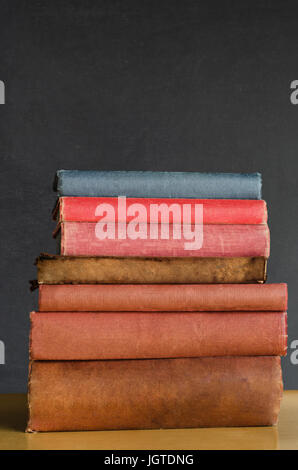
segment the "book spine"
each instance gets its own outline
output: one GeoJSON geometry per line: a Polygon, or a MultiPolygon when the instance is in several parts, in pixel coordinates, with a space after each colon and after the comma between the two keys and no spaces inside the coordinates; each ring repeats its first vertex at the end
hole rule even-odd
{"type": "Polygon", "coordinates": [[[247,174],[225,173],[168,172],[132,171],[91,171],[69,170],[58,170],[56,177],[56,188],[59,196],[67,196],[116,197],[120,196],[133,197],[176,198],[237,199],[261,199],[261,190],[262,182],[260,173],[247,174]]]}
{"type": "Polygon", "coordinates": [[[128,238],[120,239],[118,233],[115,233],[115,238],[99,238],[99,231],[102,235],[106,230],[106,224],[81,222],[65,222],[60,225],[61,237],[60,254],[66,256],[132,256],[155,257],[258,257],[269,257],[270,247],[270,238],[268,225],[202,225],[196,241],[193,226],[191,239],[184,238],[184,232],[179,239],[169,228],[168,239],[161,239],[162,224],[158,224],[158,239],[152,238],[148,224],[139,224],[139,238],[128,238]],[[189,249],[190,244],[199,247],[189,249]]]}
{"type": "Polygon", "coordinates": [[[135,359],[218,356],[285,355],[287,347],[287,316],[285,312],[224,312],[178,313],[104,312],[100,313],[82,312],[31,312],[31,360],[78,360],[135,359]]]}
{"type": "Polygon", "coordinates": [[[231,357],[121,361],[103,361],[33,362],[30,366],[29,397],[29,417],[27,432],[38,431],[62,431],[173,428],[244,426],[270,426],[277,423],[283,388],[281,374],[280,357],[231,357]]]}
{"type": "Polygon", "coordinates": [[[187,284],[177,285],[152,285],[148,284],[136,285],[132,284],[106,285],[41,285],[39,289],[39,311],[78,311],[124,311],[138,311],[142,312],[165,311],[254,311],[287,311],[287,284],[260,284],[240,285],[227,284],[191,285],[187,284]]]}
{"type": "Polygon", "coordinates": [[[128,257],[124,258],[114,257],[73,257],[52,256],[38,258],[36,262],[37,266],[38,284],[145,284],[190,284],[213,283],[263,283],[266,279],[266,269],[267,261],[264,257],[216,258],[148,258],[128,257]]]}
{"type": "Polygon", "coordinates": [[[98,212],[99,208],[108,205],[112,208],[111,212],[113,215],[109,221],[122,222],[129,222],[132,218],[128,210],[135,204],[140,204],[146,209],[138,215],[140,222],[150,223],[150,216],[157,205],[163,213],[164,217],[168,217],[169,223],[173,223],[173,213],[182,216],[183,212],[183,205],[191,205],[191,223],[195,223],[195,205],[203,205],[203,216],[204,224],[262,224],[267,223],[267,209],[266,202],[262,200],[245,200],[183,199],[129,198],[124,201],[119,202],[118,198],[106,197],[61,197],[53,216],[59,222],[75,221],[82,222],[97,222],[99,218],[98,212]]]}

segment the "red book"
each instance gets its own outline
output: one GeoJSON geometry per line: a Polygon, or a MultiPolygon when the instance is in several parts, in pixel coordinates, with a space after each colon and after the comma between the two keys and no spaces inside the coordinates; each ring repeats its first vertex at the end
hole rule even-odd
{"type": "Polygon", "coordinates": [[[31,323],[30,355],[32,360],[91,360],[169,358],[188,357],[223,356],[285,355],[287,347],[287,312],[229,312],[171,313],[167,312],[157,313],[128,312],[124,313],[114,312],[93,313],[89,312],[31,312],[31,323]]]}
{"type": "MultiPolygon", "coordinates": [[[[115,222],[129,222],[133,216],[129,215],[132,204],[142,204],[146,209],[146,214],[140,214],[140,222],[150,222],[150,208],[153,205],[161,205],[171,208],[174,204],[183,210],[183,205],[191,205],[191,223],[195,223],[194,216],[194,209],[195,205],[203,205],[203,220],[204,224],[263,224],[267,223],[267,209],[266,202],[262,200],[202,199],[174,199],[140,198],[127,198],[119,203],[119,199],[112,197],[60,197],[53,213],[53,218],[59,222],[75,221],[82,222],[95,222],[99,221],[101,217],[97,215],[99,206],[103,204],[108,204],[112,206],[115,216],[115,222]]],[[[169,223],[173,223],[173,213],[169,210],[169,223]]]]}
{"type": "Polygon", "coordinates": [[[287,284],[278,284],[166,284],[101,284],[95,285],[89,284],[39,285],[39,311],[79,311],[113,312],[138,311],[160,311],[164,312],[185,311],[287,311],[287,284]]]}
{"type": "Polygon", "coordinates": [[[157,239],[152,238],[149,225],[145,223],[134,227],[133,232],[129,232],[129,225],[121,224],[122,235],[119,235],[118,226],[112,223],[111,227],[115,227],[115,233],[106,234],[107,224],[99,222],[62,222],[55,231],[54,236],[60,235],[60,254],[66,256],[131,256],[156,257],[269,257],[270,247],[270,236],[267,224],[259,225],[201,225],[195,233],[195,226],[189,226],[189,233],[186,237],[183,226],[178,233],[176,223],[172,227],[168,226],[168,239],[162,238],[163,224],[156,224],[157,239]],[[107,235],[114,238],[102,238],[107,235]]]}

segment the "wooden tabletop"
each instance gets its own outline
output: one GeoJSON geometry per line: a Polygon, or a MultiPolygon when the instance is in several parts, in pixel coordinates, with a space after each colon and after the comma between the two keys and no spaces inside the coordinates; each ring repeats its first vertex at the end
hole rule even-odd
{"type": "Polygon", "coordinates": [[[285,391],[282,405],[278,427],[234,428],[186,429],[118,431],[41,433],[28,434],[24,433],[27,412],[26,407],[26,396],[21,394],[12,394],[0,395],[0,450],[81,450],[88,449],[121,450],[130,449],[156,450],[175,449],[179,450],[234,449],[298,449],[298,391],[285,391]]]}

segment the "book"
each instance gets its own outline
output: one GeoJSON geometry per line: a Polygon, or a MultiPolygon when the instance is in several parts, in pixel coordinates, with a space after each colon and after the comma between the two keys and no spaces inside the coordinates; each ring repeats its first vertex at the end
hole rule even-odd
{"type": "Polygon", "coordinates": [[[114,221],[126,223],[132,220],[132,211],[137,209],[137,205],[141,205],[145,208],[139,215],[139,221],[149,223],[156,215],[160,218],[156,221],[168,220],[171,224],[178,216],[183,217],[183,206],[190,206],[190,223],[195,223],[195,205],[203,205],[203,220],[204,224],[263,224],[267,223],[267,208],[265,200],[250,200],[202,199],[180,199],[134,198],[122,199],[110,197],[60,197],[53,212],[53,219],[59,222],[98,222],[100,218],[99,212],[109,205],[112,216],[105,219],[110,222],[114,221]]]}
{"type": "Polygon", "coordinates": [[[172,428],[247,426],[271,426],[277,423],[283,387],[279,357],[246,357],[189,358],[177,359],[106,361],[34,361],[30,364],[29,387],[29,418],[26,432],[43,431],[65,431],[172,428]]]}
{"type": "Polygon", "coordinates": [[[75,170],[58,170],[54,182],[54,188],[60,196],[116,197],[120,196],[133,197],[176,198],[253,199],[261,199],[261,193],[262,181],[260,173],[243,174],[235,173],[209,173],[187,172],[163,172],[141,171],[97,171],[75,170]]]}
{"type": "Polygon", "coordinates": [[[126,284],[189,284],[214,283],[263,283],[266,279],[267,260],[263,257],[205,258],[165,258],[117,257],[69,257],[56,255],[42,254],[36,259],[37,273],[37,282],[32,281],[32,288],[42,284],[111,284],[115,283],[126,284]]]}
{"type": "Polygon", "coordinates": [[[94,312],[31,312],[30,358],[36,360],[90,360],[135,359],[217,356],[285,355],[287,348],[287,312],[94,312]]]}
{"type": "Polygon", "coordinates": [[[39,311],[90,311],[123,311],[148,312],[161,311],[165,312],[170,311],[260,311],[287,311],[287,284],[278,284],[185,284],[176,285],[166,284],[117,284],[95,285],[82,284],[76,285],[39,285],[39,311]]]}
{"type": "MultiPolygon", "coordinates": [[[[162,232],[165,226],[157,223],[156,240],[152,237],[151,229],[148,224],[140,224],[129,234],[129,224],[125,224],[123,238],[120,238],[118,227],[110,236],[107,232],[107,224],[103,223],[81,222],[62,222],[54,234],[57,238],[60,254],[66,256],[131,256],[154,257],[261,257],[269,257],[270,249],[270,236],[267,224],[259,225],[203,225],[197,229],[192,224],[187,238],[180,225],[173,224],[173,230],[168,225],[165,230],[169,229],[166,235],[169,238],[163,238],[162,232]],[[176,230],[182,231],[177,234],[176,230]]],[[[112,231],[114,226],[112,223],[112,231]]]]}

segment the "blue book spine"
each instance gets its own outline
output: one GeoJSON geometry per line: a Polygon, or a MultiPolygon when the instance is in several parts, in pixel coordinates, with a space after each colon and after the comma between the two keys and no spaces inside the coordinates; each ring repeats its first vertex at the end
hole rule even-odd
{"type": "Polygon", "coordinates": [[[59,196],[112,197],[121,196],[147,198],[195,198],[218,199],[261,199],[261,193],[262,181],[260,173],[243,174],[231,173],[209,173],[187,172],[162,172],[140,171],[103,171],[69,170],[58,170],[56,176],[55,188],[59,196]]]}

